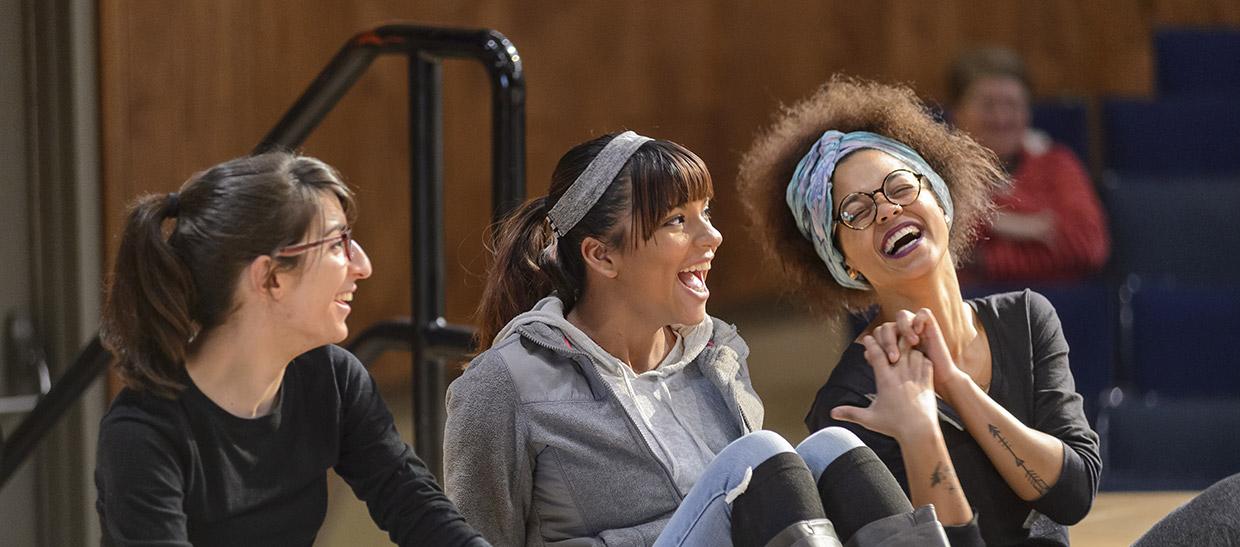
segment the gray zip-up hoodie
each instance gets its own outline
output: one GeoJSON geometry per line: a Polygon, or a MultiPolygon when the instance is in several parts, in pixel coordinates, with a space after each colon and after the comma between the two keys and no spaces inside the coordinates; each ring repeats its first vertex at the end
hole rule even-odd
{"type": "Polygon", "coordinates": [[[605,350],[586,334],[565,318],[562,301],[553,295],[541,300],[530,310],[512,319],[495,338],[502,340],[515,333],[515,328],[532,323],[542,323],[560,332],[572,348],[587,353],[603,378],[607,382],[662,463],[668,467],[680,491],[686,494],[718,452],[714,447],[725,446],[739,435],[739,428],[727,413],[717,412],[715,388],[696,375],[685,373],[685,368],[710,344],[714,321],[708,318],[695,325],[672,325],[677,340],[669,353],[656,368],[638,374],[627,364],[605,350]]]}
{"type": "MultiPolygon", "coordinates": [[[[501,334],[492,348],[478,356],[449,390],[445,446],[445,488],[467,519],[495,545],[568,546],[607,545],[651,545],[686,493],[647,436],[649,427],[633,416],[588,351],[575,347],[554,320],[519,322],[501,334]]],[[[763,408],[750,383],[747,365],[748,349],[733,326],[712,318],[710,339],[693,360],[683,365],[684,386],[710,402],[702,410],[718,414],[707,421],[729,424],[738,436],[761,428],[763,408]]],[[[700,439],[715,454],[732,439],[707,435],[700,439]]]]}

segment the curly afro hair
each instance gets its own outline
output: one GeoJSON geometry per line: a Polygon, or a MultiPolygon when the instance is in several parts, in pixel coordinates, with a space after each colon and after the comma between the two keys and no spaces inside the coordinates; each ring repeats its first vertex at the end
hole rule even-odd
{"type": "Polygon", "coordinates": [[[837,284],[811,244],[801,233],[785,202],[786,187],[799,161],[826,130],[834,129],[842,132],[869,131],[900,141],[917,151],[944,180],[954,201],[955,212],[948,245],[953,259],[958,265],[977,235],[979,226],[991,217],[994,191],[1007,187],[1009,180],[994,154],[959,131],[933,119],[924,103],[907,87],[882,84],[835,75],[811,97],[781,110],[770,127],[759,135],[741,161],[737,186],[745,209],[753,225],[752,234],[767,255],[777,263],[788,281],[785,286],[815,311],[839,319],[847,312],[862,313],[875,303],[874,292],[849,289],[837,284]]]}

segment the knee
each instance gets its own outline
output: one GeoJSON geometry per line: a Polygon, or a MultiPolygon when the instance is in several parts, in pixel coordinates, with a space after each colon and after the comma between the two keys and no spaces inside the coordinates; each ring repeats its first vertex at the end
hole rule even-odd
{"type": "Polygon", "coordinates": [[[795,449],[783,437],[776,433],[764,430],[747,434],[730,443],[717,457],[736,461],[750,467],[755,467],[770,458],[782,453],[795,453],[795,449]]]}
{"type": "Polygon", "coordinates": [[[828,427],[812,434],[797,446],[796,450],[806,462],[816,481],[820,478],[823,472],[836,458],[852,449],[865,446],[863,442],[852,432],[841,427],[828,427]]]}

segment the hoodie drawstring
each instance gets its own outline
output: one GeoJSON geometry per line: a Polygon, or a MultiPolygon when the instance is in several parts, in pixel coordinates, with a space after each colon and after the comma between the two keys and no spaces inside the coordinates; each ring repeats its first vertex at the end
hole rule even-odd
{"type": "MultiPolygon", "coordinates": [[[[647,430],[651,433],[648,438],[654,442],[662,453],[664,461],[670,466],[673,476],[680,476],[677,470],[679,458],[676,458],[672,451],[663,442],[659,435],[653,434],[656,430],[646,413],[641,408],[638,395],[632,384],[633,372],[629,370],[622,369],[622,374],[629,397],[633,401],[638,415],[647,430]]],[[[662,385],[662,378],[660,375],[659,380],[662,385]]],[[[679,418],[676,422],[680,423],[679,418]]],[[[683,422],[680,426],[684,427],[683,422]]]]}

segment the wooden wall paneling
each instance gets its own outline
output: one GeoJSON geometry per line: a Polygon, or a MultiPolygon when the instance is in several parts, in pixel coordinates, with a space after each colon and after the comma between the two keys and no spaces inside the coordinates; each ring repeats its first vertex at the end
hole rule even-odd
{"type": "Polygon", "coordinates": [[[1147,0],[1151,19],[1156,26],[1231,26],[1240,25],[1240,3],[1229,0],[1147,0]]]}
{"type": "MultiPolygon", "coordinates": [[[[716,181],[718,219],[727,240],[712,279],[718,309],[769,297],[776,289],[748,237],[733,183],[738,158],[779,105],[803,98],[835,71],[912,84],[927,98],[944,97],[946,64],[963,49],[985,44],[1007,45],[1026,56],[1040,95],[1148,95],[1151,91],[1150,32],[1161,24],[1240,24],[1240,10],[1234,2],[1174,0],[1076,2],[1072,0],[914,3],[892,0],[864,3],[798,0],[783,3],[629,2],[488,1],[414,4],[392,0],[327,1],[237,0],[170,2],[119,0],[100,3],[106,230],[110,258],[127,202],[142,192],[172,190],[194,171],[249,151],[351,34],[387,21],[407,20],[425,24],[496,28],[510,37],[522,53],[527,79],[527,164],[530,195],[541,194],[557,158],[571,145],[604,132],[630,128],[683,143],[706,160],[716,181]]],[[[379,60],[303,148],[337,166],[358,191],[363,214],[356,231],[377,265],[375,276],[364,284],[353,321],[355,332],[373,321],[409,312],[407,145],[404,63],[395,58],[379,60]]],[[[476,300],[486,262],[481,243],[489,193],[489,86],[481,70],[466,61],[445,63],[445,180],[449,319],[467,321],[476,300]]]]}

